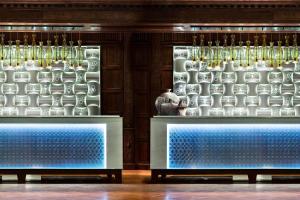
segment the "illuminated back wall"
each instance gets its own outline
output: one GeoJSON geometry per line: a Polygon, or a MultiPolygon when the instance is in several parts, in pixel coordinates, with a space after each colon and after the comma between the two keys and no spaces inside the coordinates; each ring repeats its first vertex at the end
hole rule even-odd
{"type": "Polygon", "coordinates": [[[250,116],[266,117],[291,116],[300,116],[300,66],[298,60],[298,46],[237,46],[175,46],[173,49],[173,87],[174,91],[187,105],[187,116],[239,116],[243,117],[250,116]]]}
{"type": "Polygon", "coordinates": [[[39,42],[28,45],[25,38],[24,45],[19,44],[20,41],[4,43],[0,44],[0,116],[75,116],[79,115],[83,116],[100,114],[100,46],[81,46],[76,42],[72,43],[67,41],[62,45],[51,45],[51,40],[46,44],[39,42]]]}

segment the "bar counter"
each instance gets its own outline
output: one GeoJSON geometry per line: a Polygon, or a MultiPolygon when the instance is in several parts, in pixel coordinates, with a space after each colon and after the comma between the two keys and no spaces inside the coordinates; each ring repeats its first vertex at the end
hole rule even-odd
{"type": "Polygon", "coordinates": [[[166,176],[166,174],[191,174],[198,173],[202,174],[219,173],[224,174],[228,173],[233,174],[248,174],[250,181],[255,181],[257,174],[263,174],[300,173],[300,118],[295,117],[289,118],[236,118],[232,117],[224,118],[179,117],[159,116],[151,119],[151,156],[150,160],[153,180],[157,180],[158,175],[166,176]]]}
{"type": "Polygon", "coordinates": [[[121,180],[121,171],[123,167],[122,134],[122,118],[118,116],[94,116],[90,117],[27,117],[23,118],[17,117],[10,117],[0,118],[0,174],[17,174],[20,182],[24,182],[27,174],[100,174],[104,173],[110,176],[113,174],[119,183],[121,180]]]}

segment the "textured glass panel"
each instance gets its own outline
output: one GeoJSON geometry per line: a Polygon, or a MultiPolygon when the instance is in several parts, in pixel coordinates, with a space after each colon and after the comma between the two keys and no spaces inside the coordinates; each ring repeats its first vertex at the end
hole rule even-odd
{"type": "Polygon", "coordinates": [[[185,67],[186,71],[199,71],[199,63],[197,62],[192,61],[189,61],[185,62],[185,67]]]}
{"type": "Polygon", "coordinates": [[[167,136],[167,168],[172,169],[300,169],[300,125],[296,124],[255,124],[255,127],[251,124],[167,124],[168,131],[167,136]]]}
{"type": "Polygon", "coordinates": [[[30,82],[31,78],[30,73],[28,72],[14,72],[13,79],[14,82],[30,82]]]}
{"type": "MultiPolygon", "coordinates": [[[[199,116],[217,116],[217,113],[224,117],[229,116],[251,117],[260,116],[294,116],[300,113],[299,108],[295,109],[290,109],[299,105],[293,96],[300,96],[300,63],[284,62],[279,67],[275,56],[272,67],[270,61],[262,61],[261,49],[259,48],[257,62],[253,62],[255,49],[250,45],[249,58],[250,62],[246,60],[247,51],[245,47],[235,49],[236,53],[234,60],[230,59],[231,54],[221,46],[219,48],[204,46],[204,51],[200,51],[199,46],[194,47],[190,46],[173,46],[173,91],[182,99],[195,99],[194,94],[198,94],[198,105],[192,101],[186,106],[192,110],[196,110],[196,104],[199,108],[199,112],[186,112],[192,115],[199,113],[199,116]],[[243,57],[241,61],[238,58],[240,54],[243,57]],[[207,97],[211,97],[209,104],[207,97]],[[200,59],[200,53],[204,54],[200,59]],[[220,55],[216,54],[217,50],[220,55]]],[[[278,47],[274,47],[275,54],[277,54],[278,47]]]]}
{"type": "Polygon", "coordinates": [[[6,96],[4,95],[0,95],[0,106],[2,107],[6,105],[6,96]]]}
{"type": "MultiPolygon", "coordinates": [[[[69,56],[64,61],[59,54],[58,59],[45,65],[41,66],[41,60],[32,60],[31,51],[32,47],[29,45],[29,54],[26,63],[24,60],[24,47],[20,48],[21,63],[17,68],[15,60],[11,64],[9,58],[5,57],[0,67],[0,93],[4,96],[0,97],[1,113],[2,116],[18,116],[22,117],[31,116],[58,116],[59,112],[63,116],[73,116],[75,112],[73,112],[75,107],[80,106],[79,110],[85,110],[86,115],[90,115],[101,110],[102,109],[91,109],[91,112],[87,112],[87,106],[93,106],[100,108],[100,46],[82,46],[80,59],[78,56],[78,49],[72,53],[74,54],[73,62],[69,56]],[[88,105],[85,101],[82,103],[76,102],[76,95],[84,95],[90,97],[88,105]],[[64,112],[66,106],[68,106],[67,111],[64,112]]],[[[37,54],[42,53],[44,57],[48,56],[46,49],[48,47],[44,45],[44,49],[37,54]]],[[[16,47],[12,47],[12,54],[14,55],[16,47]]],[[[58,51],[61,52],[61,47],[58,47],[58,51]]],[[[55,57],[54,52],[52,57],[55,57]]],[[[52,50],[55,48],[51,46],[52,50]]],[[[187,75],[185,81],[187,81],[187,75]]]]}
{"type": "Polygon", "coordinates": [[[62,77],[63,77],[62,74],[63,76],[63,71],[57,70],[55,71],[53,71],[52,74],[52,83],[59,84],[63,82],[62,77]]]}
{"type": "Polygon", "coordinates": [[[50,72],[38,72],[37,78],[38,82],[51,82],[52,80],[52,73],[50,72]]]}
{"type": "Polygon", "coordinates": [[[196,84],[191,84],[187,85],[186,89],[186,93],[189,95],[195,94],[199,94],[200,92],[200,85],[196,84]]]}
{"type": "Polygon", "coordinates": [[[4,71],[0,71],[0,82],[6,82],[6,73],[4,71]]]}
{"type": "Polygon", "coordinates": [[[80,116],[84,115],[88,115],[88,108],[86,107],[75,107],[73,110],[73,115],[77,115],[80,116]]]}
{"type": "Polygon", "coordinates": [[[212,76],[210,72],[199,72],[198,75],[198,82],[201,83],[211,83],[212,79],[212,76]]]}
{"type": "Polygon", "coordinates": [[[0,168],[3,169],[101,169],[106,167],[106,124],[1,124],[0,131],[0,168]]]}
{"type": "Polygon", "coordinates": [[[99,59],[87,58],[88,60],[88,72],[98,72],[99,70],[99,68],[100,64],[99,59]]]}
{"type": "Polygon", "coordinates": [[[174,92],[179,96],[186,96],[186,83],[175,83],[174,86],[174,92]]]}
{"type": "Polygon", "coordinates": [[[25,89],[25,93],[28,94],[39,94],[41,89],[41,88],[40,84],[36,83],[28,83],[27,85],[26,83],[25,89]]]}
{"type": "Polygon", "coordinates": [[[185,72],[182,73],[174,72],[174,82],[176,83],[181,82],[186,83],[187,82],[188,74],[185,72]]]}
{"type": "Polygon", "coordinates": [[[74,82],[65,82],[64,85],[64,94],[69,95],[70,95],[74,94],[74,82]]]}
{"type": "Polygon", "coordinates": [[[30,102],[30,100],[29,96],[25,95],[15,95],[13,98],[14,106],[29,106],[30,102]]]}
{"type": "Polygon", "coordinates": [[[222,73],[222,77],[221,79],[223,83],[235,83],[236,81],[236,74],[233,72],[224,72],[222,73]]]}
{"type": "Polygon", "coordinates": [[[5,83],[1,85],[1,92],[4,94],[17,94],[19,90],[19,88],[17,84],[11,83],[5,83]]]}

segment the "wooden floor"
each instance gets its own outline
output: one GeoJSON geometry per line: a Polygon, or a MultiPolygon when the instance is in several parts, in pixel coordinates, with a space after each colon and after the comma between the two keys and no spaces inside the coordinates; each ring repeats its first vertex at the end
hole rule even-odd
{"type": "Polygon", "coordinates": [[[19,199],[26,200],[75,200],[108,200],[112,199],[123,200],[133,200],[137,199],[148,200],[148,199],[179,200],[201,199],[222,200],[300,200],[300,183],[275,183],[273,184],[269,183],[247,184],[246,182],[242,183],[233,183],[225,178],[223,181],[217,180],[208,181],[202,178],[197,180],[190,181],[186,178],[179,180],[180,178],[172,180],[172,177],[167,183],[161,184],[149,184],[150,171],[124,171],[124,184],[106,184],[84,183],[67,183],[61,182],[49,184],[34,183],[20,184],[13,183],[8,182],[0,184],[0,200],[15,200],[19,199]]]}

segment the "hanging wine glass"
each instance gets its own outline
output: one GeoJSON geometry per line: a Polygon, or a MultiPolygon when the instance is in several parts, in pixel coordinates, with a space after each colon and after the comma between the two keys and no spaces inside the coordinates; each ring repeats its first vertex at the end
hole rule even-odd
{"type": "Polygon", "coordinates": [[[239,61],[239,65],[241,68],[244,64],[243,63],[244,58],[243,60],[244,56],[244,52],[243,41],[240,40],[239,43],[238,57],[239,61]]]}
{"type": "Polygon", "coordinates": [[[59,37],[56,33],[56,35],[54,35],[54,62],[56,65],[59,61],[59,46],[58,41],[59,37]]]}
{"type": "Polygon", "coordinates": [[[213,64],[213,59],[214,55],[213,57],[212,41],[208,41],[208,56],[207,61],[208,59],[208,66],[207,64],[208,68],[212,68],[213,64]]]}
{"type": "Polygon", "coordinates": [[[76,52],[73,44],[75,43],[71,40],[70,42],[69,40],[69,46],[70,44],[69,49],[69,64],[72,68],[73,67],[75,66],[74,62],[75,64],[75,59],[76,55],[75,57],[76,53],[75,55],[76,52]]]}
{"type": "Polygon", "coordinates": [[[30,56],[31,59],[34,63],[37,59],[37,51],[36,38],[36,34],[32,34],[32,43],[31,47],[30,56]]]}
{"type": "Polygon", "coordinates": [[[199,55],[198,56],[201,63],[204,62],[205,58],[205,52],[204,39],[204,35],[202,34],[200,35],[200,39],[199,52],[198,50],[199,55]]]}
{"type": "Polygon", "coordinates": [[[193,43],[191,55],[193,63],[194,62],[197,60],[197,48],[196,47],[197,37],[195,34],[193,37],[193,43]]]}
{"type": "Polygon", "coordinates": [[[39,44],[38,50],[37,55],[38,53],[37,57],[38,55],[38,64],[40,67],[44,67],[45,66],[44,63],[45,65],[44,60],[44,50],[43,41],[40,41],[39,44]]]}
{"type": "Polygon", "coordinates": [[[299,55],[297,41],[297,34],[294,34],[293,37],[293,47],[292,51],[293,57],[293,61],[294,63],[298,63],[299,55]]]}
{"type": "Polygon", "coordinates": [[[288,64],[290,61],[290,50],[289,41],[289,37],[287,34],[285,37],[284,55],[285,64],[288,64]]]}
{"type": "Polygon", "coordinates": [[[52,57],[52,53],[51,40],[48,39],[47,41],[46,56],[46,65],[47,67],[51,67],[52,65],[52,60],[53,62],[52,57]]]}
{"type": "Polygon", "coordinates": [[[251,49],[250,44],[251,46],[251,42],[252,41],[248,40],[246,42],[246,63],[247,67],[250,67],[251,63],[251,49]]]}
{"type": "Polygon", "coordinates": [[[21,55],[20,44],[20,40],[16,40],[15,55],[15,59],[16,67],[20,67],[21,63],[21,55]]]}
{"type": "Polygon", "coordinates": [[[254,37],[254,61],[257,66],[259,59],[259,44],[258,43],[259,37],[260,36],[256,35],[254,37]]]}
{"type": "Polygon", "coordinates": [[[29,53],[28,39],[28,35],[26,34],[24,34],[24,38],[23,53],[24,61],[25,65],[27,65],[29,53]]]}
{"type": "Polygon", "coordinates": [[[82,42],[79,38],[78,42],[77,51],[76,53],[77,57],[77,63],[78,67],[82,67],[84,55],[84,52],[81,45],[82,45],[82,42]]]}
{"type": "Polygon", "coordinates": [[[230,59],[232,63],[234,63],[236,59],[237,55],[235,44],[235,35],[233,34],[231,35],[231,39],[230,54],[229,59],[230,59]]]}
{"type": "Polygon", "coordinates": [[[223,64],[227,64],[227,60],[228,62],[230,55],[229,57],[229,52],[227,42],[228,36],[225,34],[223,38],[224,40],[222,52],[223,64]]]}
{"type": "Polygon", "coordinates": [[[278,46],[277,45],[276,59],[277,65],[279,68],[282,67],[283,55],[282,41],[280,40],[277,42],[278,46]]]}
{"type": "Polygon", "coordinates": [[[3,62],[6,56],[5,53],[6,55],[5,48],[5,35],[3,34],[1,34],[0,50],[0,56],[1,62],[3,62]]]}
{"type": "Polygon", "coordinates": [[[274,42],[272,41],[270,42],[269,53],[269,57],[270,67],[274,67],[274,42]]]}
{"type": "Polygon", "coordinates": [[[214,52],[214,62],[213,66],[217,68],[221,67],[220,66],[221,60],[221,54],[220,41],[218,40],[215,41],[216,46],[214,52]]]}
{"type": "Polygon", "coordinates": [[[63,39],[61,51],[61,56],[63,63],[66,63],[67,61],[68,56],[69,52],[67,44],[67,36],[68,35],[64,34],[62,36],[63,39]]]}
{"type": "Polygon", "coordinates": [[[8,42],[8,55],[9,67],[12,67],[13,63],[13,42],[14,41],[10,40],[8,42]]]}
{"type": "Polygon", "coordinates": [[[262,36],[262,45],[261,52],[262,62],[264,66],[265,64],[266,60],[267,62],[268,57],[267,44],[266,40],[267,36],[268,35],[264,34],[262,36]]]}

